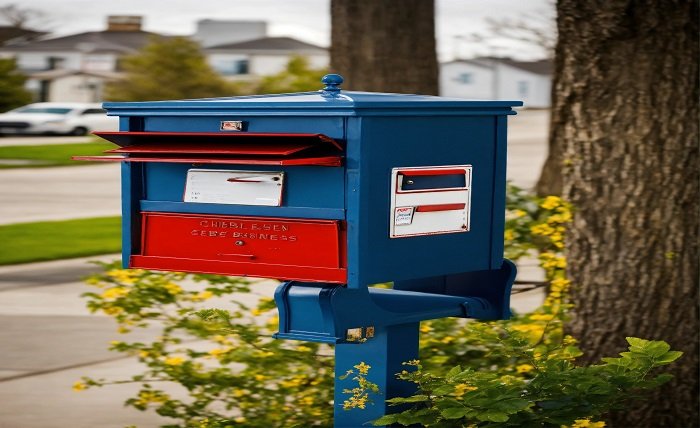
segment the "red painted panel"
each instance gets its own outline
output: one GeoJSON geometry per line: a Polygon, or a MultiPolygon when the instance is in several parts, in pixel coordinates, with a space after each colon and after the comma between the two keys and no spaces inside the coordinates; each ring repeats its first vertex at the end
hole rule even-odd
{"type": "Polygon", "coordinates": [[[185,272],[243,276],[312,282],[323,282],[343,284],[347,283],[347,270],[343,268],[331,268],[279,265],[247,262],[192,259],[165,257],[145,256],[131,255],[129,267],[136,268],[185,272]]]}
{"type": "Polygon", "coordinates": [[[307,157],[293,158],[247,158],[243,157],[231,158],[190,158],[184,157],[178,158],[172,157],[139,157],[131,158],[123,156],[72,156],[71,160],[86,161],[111,162],[152,162],[175,163],[206,164],[227,164],[250,165],[274,165],[301,166],[305,165],[320,166],[342,166],[342,156],[307,157]]]}
{"type": "Polygon", "coordinates": [[[93,134],[112,142],[120,146],[127,146],[145,143],[161,142],[165,142],[169,145],[178,142],[202,142],[204,138],[208,140],[216,140],[222,142],[234,142],[247,140],[261,142],[280,140],[293,140],[297,142],[310,142],[313,144],[330,144],[334,146],[339,150],[342,150],[342,146],[335,140],[323,134],[303,133],[279,133],[233,132],[113,132],[94,132],[93,134]]]}
{"type": "Polygon", "coordinates": [[[416,207],[416,212],[434,212],[441,211],[460,210],[464,209],[466,205],[465,203],[453,203],[451,204],[442,204],[424,205],[416,207]]]}
{"type": "Polygon", "coordinates": [[[268,277],[275,278],[325,281],[345,275],[345,233],[339,221],[325,220],[294,220],[274,218],[164,213],[150,213],[143,213],[142,249],[140,256],[133,256],[134,267],[268,277]]]}
{"type": "Polygon", "coordinates": [[[184,143],[178,142],[166,144],[142,144],[131,146],[121,147],[116,149],[108,150],[104,153],[152,154],[183,154],[192,155],[196,154],[223,155],[253,155],[276,156],[286,156],[314,147],[314,144],[306,143],[300,143],[288,140],[280,140],[264,144],[257,144],[254,142],[245,142],[233,144],[214,144],[205,142],[191,143],[184,143]]]}

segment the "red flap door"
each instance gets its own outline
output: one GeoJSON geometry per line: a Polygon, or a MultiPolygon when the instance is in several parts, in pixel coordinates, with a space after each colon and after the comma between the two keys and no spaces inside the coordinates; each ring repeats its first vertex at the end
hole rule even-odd
{"type": "Polygon", "coordinates": [[[294,220],[275,218],[153,213],[143,213],[143,231],[141,255],[132,257],[133,267],[269,277],[281,279],[293,279],[319,281],[344,282],[346,265],[344,258],[345,235],[339,221],[325,220],[294,220]],[[179,264],[175,260],[187,261],[179,264]]]}

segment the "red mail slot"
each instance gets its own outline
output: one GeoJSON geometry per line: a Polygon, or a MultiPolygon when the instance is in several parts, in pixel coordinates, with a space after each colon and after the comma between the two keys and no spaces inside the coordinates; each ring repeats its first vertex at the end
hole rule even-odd
{"type": "Polygon", "coordinates": [[[124,154],[127,156],[75,156],[73,160],[104,161],[230,164],[341,166],[343,147],[336,141],[322,134],[294,133],[252,133],[246,132],[234,133],[160,132],[94,132],[99,136],[120,146],[116,149],[106,151],[106,153],[124,154]]]}
{"type": "Polygon", "coordinates": [[[230,275],[243,275],[305,281],[346,282],[345,232],[341,222],[330,220],[292,220],[288,219],[147,212],[143,213],[142,238],[140,254],[131,256],[129,267],[166,270],[189,271],[230,275]]]}

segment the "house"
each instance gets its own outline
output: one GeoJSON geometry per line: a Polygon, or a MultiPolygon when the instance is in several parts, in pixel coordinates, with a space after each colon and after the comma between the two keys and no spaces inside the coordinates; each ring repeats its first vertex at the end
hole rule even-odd
{"type": "Polygon", "coordinates": [[[104,84],[108,81],[119,77],[119,57],[136,52],[159,34],[147,32],[141,29],[141,16],[109,16],[107,22],[107,29],[103,31],[86,32],[62,37],[43,39],[15,45],[7,45],[0,48],[0,57],[16,57],[19,70],[28,75],[27,88],[34,94],[37,101],[90,102],[101,101],[104,84]]]}
{"type": "MultiPolygon", "coordinates": [[[[29,76],[27,87],[35,96],[36,101],[97,102],[102,100],[103,88],[107,82],[121,77],[119,63],[122,56],[136,53],[155,37],[167,37],[142,30],[142,18],[138,16],[108,16],[106,30],[38,40],[0,47],[0,57],[13,57],[17,59],[19,69],[29,76]]],[[[196,33],[190,37],[199,42],[212,67],[226,77],[238,80],[250,80],[282,71],[293,56],[303,55],[308,57],[313,67],[326,67],[329,61],[327,49],[287,37],[267,37],[267,24],[263,21],[228,21],[207,19],[198,21],[196,33]]]]}
{"type": "Polygon", "coordinates": [[[311,44],[289,37],[264,37],[256,39],[234,43],[222,44],[209,47],[204,50],[212,67],[224,76],[239,79],[253,79],[283,71],[291,58],[297,54],[307,58],[312,68],[323,68],[329,66],[329,55],[326,48],[311,44]]]}
{"type": "Polygon", "coordinates": [[[462,59],[444,63],[440,67],[440,95],[444,96],[475,99],[523,100],[525,108],[549,108],[551,103],[550,97],[551,85],[551,61],[547,60],[533,61],[517,61],[509,58],[484,57],[468,60],[462,59]]]}

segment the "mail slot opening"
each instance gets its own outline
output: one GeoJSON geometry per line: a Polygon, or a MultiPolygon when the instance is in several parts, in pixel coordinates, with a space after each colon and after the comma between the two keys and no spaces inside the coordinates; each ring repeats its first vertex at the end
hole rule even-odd
{"type": "Polygon", "coordinates": [[[398,172],[398,192],[404,192],[419,191],[465,189],[467,186],[467,171],[464,169],[445,169],[441,170],[407,170],[398,172]]]}
{"type": "Polygon", "coordinates": [[[116,144],[121,147],[104,152],[113,156],[89,157],[74,157],[78,160],[107,161],[222,164],[299,165],[341,166],[342,162],[343,147],[338,142],[323,134],[286,133],[237,133],[163,132],[95,132],[96,135],[116,144]]]}

